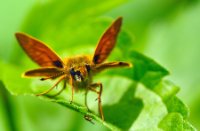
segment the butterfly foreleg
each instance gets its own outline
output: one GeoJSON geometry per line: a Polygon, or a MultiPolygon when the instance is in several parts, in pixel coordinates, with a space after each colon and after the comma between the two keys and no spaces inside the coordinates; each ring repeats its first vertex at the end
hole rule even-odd
{"type": "Polygon", "coordinates": [[[66,88],[67,83],[67,79],[64,79],[64,83],[62,89],[57,93],[51,96],[53,97],[57,96],[63,92],[66,88]]]}
{"type": "Polygon", "coordinates": [[[61,76],[63,77],[60,77],[58,81],[50,88],[47,90],[41,93],[37,94],[36,95],[36,96],[40,96],[48,93],[52,90],[64,79],[65,79],[65,76],[61,76]]]}

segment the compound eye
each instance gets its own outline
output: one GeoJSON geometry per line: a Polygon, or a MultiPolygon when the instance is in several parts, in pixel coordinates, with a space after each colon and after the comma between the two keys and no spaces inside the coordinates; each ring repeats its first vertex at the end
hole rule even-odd
{"type": "Polygon", "coordinates": [[[75,76],[76,72],[75,73],[74,68],[71,68],[70,70],[70,74],[73,76],[75,76]]]}
{"type": "Polygon", "coordinates": [[[70,73],[73,79],[77,81],[81,82],[83,78],[82,79],[81,72],[79,71],[75,71],[74,68],[71,68],[70,71],[70,73]]]}
{"type": "Polygon", "coordinates": [[[87,72],[90,72],[91,69],[89,65],[85,65],[85,66],[87,70],[87,72]]]}

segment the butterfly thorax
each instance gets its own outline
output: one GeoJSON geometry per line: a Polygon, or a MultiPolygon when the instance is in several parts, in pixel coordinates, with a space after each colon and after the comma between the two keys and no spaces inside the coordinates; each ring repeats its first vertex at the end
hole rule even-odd
{"type": "Polygon", "coordinates": [[[87,64],[87,65],[91,65],[92,63],[92,62],[91,58],[92,60],[91,56],[87,55],[79,55],[81,56],[68,57],[63,60],[65,68],[72,68],[76,66],[78,67],[79,66],[83,66],[87,64]]]}

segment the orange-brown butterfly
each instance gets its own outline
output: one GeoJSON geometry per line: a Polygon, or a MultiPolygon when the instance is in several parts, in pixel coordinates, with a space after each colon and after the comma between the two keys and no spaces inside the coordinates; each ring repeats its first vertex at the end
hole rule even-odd
{"type": "Polygon", "coordinates": [[[93,83],[92,80],[93,75],[105,69],[117,67],[130,67],[131,64],[124,62],[107,62],[103,63],[109,55],[114,47],[116,42],[117,37],[122,23],[122,18],[120,17],[115,21],[114,21],[110,27],[106,31],[101,38],[94,53],[93,57],[85,55],[67,58],[63,60],[52,50],[42,42],[30,36],[23,33],[16,33],[16,37],[21,46],[30,58],[39,65],[42,67],[36,69],[30,70],[24,73],[24,76],[31,77],[41,77],[41,80],[43,80],[59,78],[57,82],[53,86],[47,90],[37,95],[43,95],[48,93],[58,85],[62,81],[64,81],[64,86],[55,96],[60,94],[66,87],[67,82],[72,87],[72,91],[71,102],[73,101],[73,94],[75,90],[85,89],[86,93],[85,98],[85,104],[87,107],[87,95],[88,91],[92,91],[98,93],[98,107],[101,118],[104,120],[104,117],[102,109],[101,100],[102,89],[103,89],[102,83],[93,83]],[[96,88],[99,87],[99,90],[96,88]]]}

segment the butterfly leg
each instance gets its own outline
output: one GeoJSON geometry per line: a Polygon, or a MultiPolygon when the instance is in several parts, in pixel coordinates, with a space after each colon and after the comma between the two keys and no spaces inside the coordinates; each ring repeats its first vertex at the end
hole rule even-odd
{"type": "Polygon", "coordinates": [[[102,92],[103,88],[102,83],[93,83],[95,84],[91,84],[89,88],[89,90],[90,90],[97,93],[98,95],[98,107],[100,115],[102,119],[103,120],[104,120],[103,109],[102,111],[101,97],[102,92]],[[96,87],[99,87],[100,88],[98,92],[96,89],[96,87]]]}
{"type": "Polygon", "coordinates": [[[85,93],[85,106],[87,107],[88,111],[90,110],[87,103],[87,99],[88,91],[90,90],[87,89],[85,93]]]}
{"type": "Polygon", "coordinates": [[[62,91],[66,89],[67,80],[65,78],[63,88],[57,93],[51,96],[52,97],[58,96],[58,95],[62,93],[62,91]]]}
{"type": "Polygon", "coordinates": [[[72,89],[72,94],[70,102],[70,105],[73,101],[74,92],[73,79],[72,77],[71,77],[70,76],[69,83],[71,85],[72,89]]]}
{"type": "Polygon", "coordinates": [[[65,77],[66,76],[61,76],[63,77],[59,77],[61,78],[49,89],[41,93],[37,94],[36,95],[36,96],[40,96],[48,93],[56,87],[65,77]]]}
{"type": "Polygon", "coordinates": [[[74,87],[72,85],[72,94],[70,102],[70,105],[73,101],[74,91],[74,87]]]}

